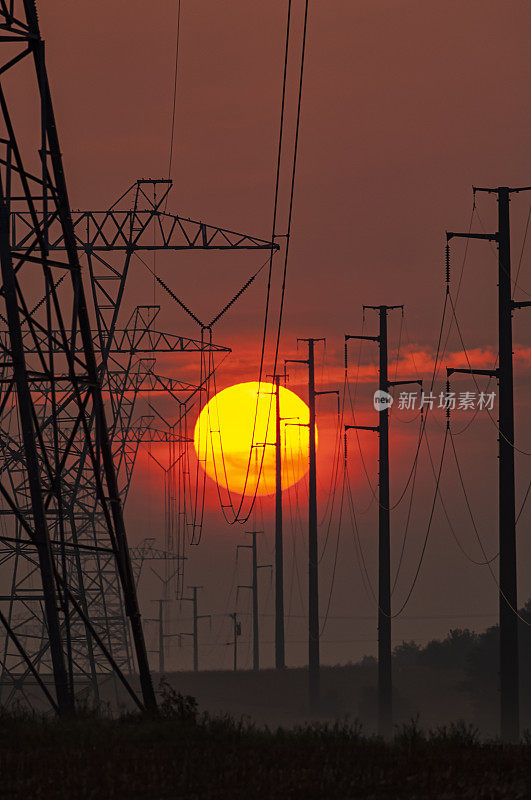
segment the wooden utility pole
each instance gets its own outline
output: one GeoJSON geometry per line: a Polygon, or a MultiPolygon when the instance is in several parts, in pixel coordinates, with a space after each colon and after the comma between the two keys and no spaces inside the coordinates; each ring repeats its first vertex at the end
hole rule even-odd
{"type": "Polygon", "coordinates": [[[237,553],[242,549],[250,549],[252,553],[252,583],[248,585],[237,585],[237,596],[240,589],[249,589],[252,593],[252,620],[253,642],[253,670],[259,670],[259,604],[258,581],[258,570],[264,568],[272,568],[269,564],[266,565],[258,564],[257,553],[257,542],[256,537],[257,533],[264,533],[261,531],[246,531],[252,538],[252,545],[237,545],[237,553]]]}
{"type": "Polygon", "coordinates": [[[378,574],[378,730],[380,735],[390,739],[393,722],[392,679],[391,604],[390,549],[390,496],[389,433],[389,410],[390,402],[389,389],[393,386],[422,382],[418,381],[388,381],[388,348],[387,315],[390,310],[399,309],[403,312],[403,306],[363,306],[363,309],[371,309],[379,312],[379,336],[345,336],[345,343],[350,339],[363,339],[377,342],[379,346],[379,390],[374,397],[374,404],[379,414],[379,424],[375,426],[345,425],[345,429],[369,430],[379,434],[379,469],[378,574]]]}
{"type": "Polygon", "coordinates": [[[514,310],[531,306],[530,301],[518,302],[512,301],[510,239],[510,221],[509,206],[511,194],[531,190],[531,187],[510,188],[502,187],[489,189],[474,187],[474,193],[479,191],[497,195],[498,205],[498,232],[484,234],[446,232],[447,242],[455,237],[464,238],[483,239],[496,242],[498,246],[498,325],[499,365],[497,370],[447,369],[448,376],[454,373],[487,375],[498,379],[499,397],[499,576],[499,600],[500,732],[505,741],[517,741],[519,737],[519,653],[518,642],[515,493],[514,448],[514,399],[512,333],[512,314],[514,310]]]}
{"type": "MultiPolygon", "coordinates": [[[[311,711],[315,712],[319,710],[320,700],[320,662],[319,639],[318,548],[317,523],[316,459],[316,396],[326,394],[338,394],[337,390],[325,391],[315,391],[315,343],[325,339],[305,338],[297,338],[298,342],[305,341],[308,345],[308,359],[286,359],[285,363],[300,363],[308,365],[309,444],[309,471],[308,526],[308,618],[309,707],[311,711]]],[[[299,426],[304,423],[291,423],[299,426]]]]}

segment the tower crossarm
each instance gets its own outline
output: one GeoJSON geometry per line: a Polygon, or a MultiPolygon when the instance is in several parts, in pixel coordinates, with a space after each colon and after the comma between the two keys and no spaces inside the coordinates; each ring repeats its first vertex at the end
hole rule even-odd
{"type": "MultiPolygon", "coordinates": [[[[279,246],[264,239],[168,212],[163,209],[172,181],[156,179],[143,179],[135,182],[116,203],[106,210],[72,210],[72,221],[78,248],[87,253],[113,251],[142,252],[162,250],[255,250],[278,250],[279,246]],[[159,184],[164,187],[157,192],[159,184]]],[[[28,211],[12,210],[11,215],[11,228],[13,236],[12,251],[23,253],[33,244],[35,235],[35,222],[28,211]]],[[[45,216],[41,213],[38,224],[48,231],[50,251],[65,251],[65,240],[55,212],[50,212],[45,216]]]]}
{"type": "MultiPolygon", "coordinates": [[[[135,329],[126,328],[115,330],[109,352],[113,354],[126,354],[162,352],[212,352],[227,353],[232,352],[230,348],[206,340],[202,341],[175,334],[149,329],[135,329]]],[[[55,331],[50,334],[44,331],[24,329],[23,336],[26,354],[38,354],[43,348],[50,352],[59,353],[63,352],[63,345],[59,331],[55,331]]],[[[6,331],[0,331],[0,353],[9,354],[9,348],[6,331]]],[[[94,330],[92,334],[95,342],[98,332],[94,330]]]]}

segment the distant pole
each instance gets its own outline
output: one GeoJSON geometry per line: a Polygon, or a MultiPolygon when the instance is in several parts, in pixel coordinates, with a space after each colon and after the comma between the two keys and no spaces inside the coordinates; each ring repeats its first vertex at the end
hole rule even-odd
{"type": "MultiPolygon", "coordinates": [[[[388,406],[385,402],[378,407],[379,424],[375,426],[346,425],[345,430],[354,429],[369,430],[379,434],[379,500],[378,523],[378,732],[383,737],[390,738],[392,733],[393,717],[391,615],[390,523],[390,475],[389,442],[389,417],[388,406]]],[[[403,306],[381,306],[363,306],[363,308],[376,310],[379,314],[379,335],[375,337],[371,336],[346,336],[344,340],[355,339],[365,339],[378,342],[379,347],[379,390],[387,395],[391,386],[422,382],[418,381],[388,381],[388,342],[387,315],[389,310],[398,309],[403,310],[403,306]]]]}
{"type": "Polygon", "coordinates": [[[237,552],[241,549],[250,549],[252,554],[252,583],[249,585],[238,585],[237,592],[241,589],[249,589],[252,593],[252,624],[253,646],[253,670],[258,671],[260,667],[259,632],[259,604],[258,581],[258,570],[264,568],[271,568],[270,564],[264,565],[258,564],[257,553],[257,533],[263,533],[263,531],[247,531],[246,533],[252,537],[252,545],[237,545],[237,552]]]}
{"type": "Polygon", "coordinates": [[[192,585],[187,588],[192,590],[192,597],[182,598],[182,600],[191,602],[193,611],[193,625],[192,634],[184,633],[180,635],[191,635],[193,644],[193,669],[195,673],[199,670],[199,657],[198,621],[202,619],[207,619],[211,620],[211,615],[198,615],[198,603],[197,594],[198,590],[203,588],[202,586],[192,585]]]}
{"type": "Polygon", "coordinates": [[[257,559],[256,536],[256,532],[252,532],[252,603],[253,625],[253,670],[259,670],[259,627],[258,604],[258,574],[257,559]]]}
{"type": "Polygon", "coordinates": [[[193,589],[193,667],[194,671],[198,671],[198,626],[197,599],[197,591],[198,587],[194,586],[193,589]]]}
{"type": "Polygon", "coordinates": [[[158,649],[155,651],[158,656],[158,671],[160,675],[163,675],[165,671],[165,640],[173,634],[167,634],[165,630],[165,604],[169,602],[168,599],[163,597],[157,600],[151,601],[158,604],[158,614],[156,617],[147,619],[144,621],[157,623],[158,639],[158,649]]]}
{"type": "Polygon", "coordinates": [[[165,671],[165,663],[164,640],[164,599],[160,599],[158,602],[159,608],[158,622],[159,640],[159,674],[163,675],[165,671]]]}
{"type": "Polygon", "coordinates": [[[497,370],[447,369],[447,374],[460,373],[489,375],[498,379],[499,399],[499,434],[498,438],[499,454],[499,626],[500,634],[499,649],[500,685],[500,730],[502,739],[506,741],[519,741],[519,661],[517,600],[517,572],[514,453],[514,396],[512,330],[512,315],[514,310],[531,306],[531,301],[516,302],[512,300],[509,203],[511,194],[531,189],[527,187],[516,188],[500,187],[493,189],[475,187],[474,192],[481,191],[496,195],[498,203],[498,232],[492,234],[486,233],[480,234],[447,232],[447,241],[454,237],[484,239],[498,242],[498,321],[499,365],[497,370]]]}
{"type": "Polygon", "coordinates": [[[324,339],[309,338],[296,340],[307,342],[308,346],[308,360],[286,359],[285,363],[302,363],[308,366],[309,443],[309,474],[308,523],[308,659],[309,669],[308,673],[309,707],[312,712],[318,712],[320,704],[320,663],[319,640],[319,600],[317,514],[316,467],[316,396],[322,394],[337,393],[337,391],[315,391],[315,358],[314,349],[315,343],[324,339]]]}
{"type": "Polygon", "coordinates": [[[233,622],[233,671],[237,672],[238,664],[238,638],[241,634],[241,625],[238,620],[238,616],[236,612],[234,612],[229,615],[233,622]]]}

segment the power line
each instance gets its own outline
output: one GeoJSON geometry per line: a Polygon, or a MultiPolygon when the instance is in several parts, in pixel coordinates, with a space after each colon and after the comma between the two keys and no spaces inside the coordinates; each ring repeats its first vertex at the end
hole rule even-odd
{"type": "Polygon", "coordinates": [[[178,0],[177,17],[176,47],[175,52],[175,62],[174,75],[173,92],[172,107],[171,122],[170,145],[167,174],[169,179],[171,175],[173,157],[174,139],[175,127],[176,109],[177,89],[178,77],[180,34],[181,10],[181,0],[178,0]]]}
{"type": "Polygon", "coordinates": [[[435,490],[427,527],[418,563],[412,583],[404,601],[397,612],[392,614],[393,619],[401,615],[408,603],[411,597],[419,576],[431,530],[437,498],[439,493],[439,487],[446,448],[448,436],[448,428],[446,428],[438,473],[435,490]]]}

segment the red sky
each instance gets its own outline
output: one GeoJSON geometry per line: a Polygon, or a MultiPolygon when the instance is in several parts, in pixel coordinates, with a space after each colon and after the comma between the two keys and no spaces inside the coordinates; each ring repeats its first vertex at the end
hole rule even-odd
{"type": "MultiPolygon", "coordinates": [[[[531,11],[527,0],[364,0],[311,0],[300,146],[281,357],[295,357],[296,336],[327,336],[326,354],[318,350],[318,386],[339,389],[343,381],[343,335],[361,333],[361,304],[406,304],[398,376],[430,378],[444,296],[444,230],[467,230],[472,206],[471,186],[529,185],[529,31],[531,11]]],[[[286,0],[182,0],[177,110],[169,210],[267,239],[271,228],[286,0]]],[[[49,71],[73,208],[104,208],[138,178],[167,175],[178,0],[76,3],[49,0],[39,8],[49,71]]],[[[483,627],[496,621],[496,587],[487,570],[464,559],[438,509],[420,579],[408,607],[395,624],[395,638],[426,639],[458,626],[483,627]]],[[[234,592],[228,602],[236,545],[245,539],[240,526],[227,527],[209,495],[203,543],[188,554],[187,582],[204,584],[201,612],[218,614],[202,658],[205,666],[229,663],[224,613],[235,609],[234,592]]],[[[334,587],[321,651],[325,662],[344,662],[375,651],[374,605],[364,591],[348,513],[343,523],[334,587]]],[[[190,254],[159,257],[157,270],[200,318],[212,318],[264,260],[264,254],[190,254]]],[[[474,367],[490,366],[496,356],[496,254],[486,242],[470,244],[458,304],[459,324],[474,367]]],[[[487,416],[479,414],[475,422],[456,439],[475,516],[489,554],[496,550],[496,429],[487,416]]],[[[265,293],[264,273],[214,329],[216,340],[234,350],[218,374],[218,386],[256,378],[265,293]]],[[[131,541],[161,534],[161,478],[142,456],[127,511],[131,541]]],[[[301,664],[305,657],[304,611],[291,554],[295,546],[302,594],[305,598],[304,521],[286,534],[288,590],[291,594],[288,661],[301,664]]],[[[426,452],[420,460],[405,558],[396,603],[407,594],[422,543],[433,492],[433,477],[426,452]]],[[[529,318],[523,309],[514,320],[518,447],[531,451],[527,422],[530,357],[529,318]]],[[[363,512],[371,497],[354,438],[350,441],[350,464],[362,545],[371,579],[375,579],[376,508],[363,512]]],[[[397,411],[392,428],[392,494],[399,496],[415,451],[416,423],[403,424],[397,411]]],[[[450,458],[442,489],[462,543],[477,560],[478,547],[450,458]]],[[[335,427],[333,400],[322,399],[319,404],[321,508],[324,515],[335,427]]],[[[365,346],[360,361],[359,419],[370,419],[375,350],[365,346]]],[[[162,329],[197,337],[197,327],[158,292],[162,329]]],[[[530,198],[520,195],[512,204],[514,264],[518,264],[530,198]]],[[[131,278],[126,310],[154,295],[148,274],[141,266],[131,278]]],[[[328,603],[337,529],[333,523],[321,567],[323,613],[328,603]]],[[[475,229],[495,230],[496,210],[493,199],[479,195],[475,229]]],[[[449,333],[443,366],[463,364],[462,348],[454,327],[449,333]]],[[[531,289],[529,248],[524,254],[515,297],[524,300],[531,289]]],[[[366,433],[360,437],[371,482],[378,480],[374,441],[366,433]]],[[[408,507],[404,501],[393,516],[394,553],[398,551],[408,507]]],[[[524,566],[530,555],[525,533],[530,517],[525,511],[520,522],[519,561],[524,566]]],[[[529,482],[528,457],[517,455],[518,499],[529,482]]],[[[435,462],[441,452],[441,419],[434,417],[429,434],[435,462]]],[[[161,358],[159,371],[187,378],[190,366],[161,358]]],[[[453,286],[456,291],[465,245],[452,244],[453,286]]],[[[264,503],[264,561],[271,560],[270,509],[264,503]]],[[[296,59],[290,74],[287,134],[292,134],[296,59]]],[[[280,263],[277,259],[273,283],[272,330],[278,313],[280,263]]],[[[303,486],[286,501],[286,517],[305,503],[303,486]]],[[[400,327],[399,314],[390,321],[391,356],[395,359],[400,327]]],[[[290,387],[304,396],[304,370],[291,369],[290,387]]],[[[288,181],[282,179],[280,232],[284,232],[288,181]]],[[[141,596],[146,610],[158,589],[149,578],[141,596]]],[[[272,613],[271,590],[264,576],[262,611],[272,613]]],[[[294,2],[295,36],[301,33],[302,0],[294,2]]],[[[521,569],[520,598],[531,596],[529,579],[521,569]]],[[[188,666],[189,652],[172,654],[176,666],[188,666]]],[[[264,616],[264,640],[272,639],[271,617],[264,616]]],[[[366,318],[365,333],[376,333],[376,316],[366,318]]],[[[357,349],[352,346],[349,376],[356,373],[357,349]]],[[[473,388],[465,379],[455,380],[457,391],[473,388]]],[[[264,663],[271,663],[272,646],[264,643],[264,663]]],[[[241,559],[238,581],[249,582],[241,559]]]]}

